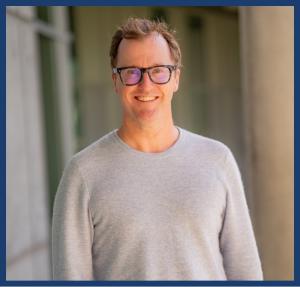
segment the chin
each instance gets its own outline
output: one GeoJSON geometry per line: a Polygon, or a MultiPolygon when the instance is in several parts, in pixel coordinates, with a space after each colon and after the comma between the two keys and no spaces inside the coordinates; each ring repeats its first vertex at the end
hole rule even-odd
{"type": "Polygon", "coordinates": [[[136,115],[137,118],[141,120],[148,120],[146,121],[154,120],[156,117],[157,113],[157,109],[142,109],[144,110],[140,110],[136,115]]]}

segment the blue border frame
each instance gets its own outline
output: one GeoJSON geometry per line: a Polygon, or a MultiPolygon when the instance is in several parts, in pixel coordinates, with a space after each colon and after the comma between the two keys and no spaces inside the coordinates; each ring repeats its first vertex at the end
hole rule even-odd
{"type": "Polygon", "coordinates": [[[300,27],[299,10],[299,3],[298,6],[294,5],[294,77],[295,81],[294,86],[294,241],[294,277],[295,281],[299,283],[300,279],[299,264],[299,256],[295,256],[299,253],[299,245],[295,244],[297,242],[299,242],[299,210],[296,205],[299,207],[299,178],[300,180],[299,171],[299,148],[298,149],[295,147],[299,147],[299,124],[298,125],[299,117],[299,112],[297,115],[297,108],[299,108],[299,81],[297,81],[297,76],[299,76],[299,71],[300,63],[299,52],[300,48],[299,43],[299,31],[300,27]]]}
{"type": "MultiPolygon", "coordinates": [[[[299,107],[299,84],[296,79],[299,74],[299,56],[296,52],[300,50],[299,43],[299,29],[300,25],[299,14],[299,5],[296,0],[292,1],[286,0],[278,0],[274,1],[268,0],[250,0],[245,1],[239,0],[224,1],[218,0],[207,0],[203,1],[197,0],[148,0],[136,1],[132,0],[128,1],[122,0],[90,0],[54,1],[46,0],[42,1],[34,0],[26,0],[22,1],[14,0],[5,0],[0,5],[0,29],[1,37],[0,41],[1,53],[1,66],[0,70],[1,76],[0,93],[0,129],[1,133],[0,150],[1,155],[0,168],[0,181],[2,190],[1,195],[0,221],[1,227],[0,266],[6,266],[6,234],[6,191],[6,151],[6,47],[6,6],[111,6],[294,6],[294,30],[295,39],[294,44],[294,72],[295,84],[294,97],[294,147],[299,146],[299,136],[298,117],[296,107],[299,107]]],[[[296,207],[296,203],[299,203],[299,196],[297,192],[299,188],[299,151],[295,147],[294,154],[294,226],[294,281],[6,281],[6,268],[0,268],[0,286],[90,286],[201,286],[287,286],[300,286],[299,257],[295,255],[299,253],[299,245],[295,244],[299,241],[299,211],[296,207]]]]}
{"type": "Polygon", "coordinates": [[[289,281],[6,281],[2,286],[298,286],[299,282],[289,281]]]}
{"type": "MultiPolygon", "coordinates": [[[[6,24],[5,22],[6,18],[4,6],[1,3],[0,10],[0,31],[1,39],[0,37],[1,55],[1,59],[0,72],[1,76],[0,89],[0,135],[1,138],[0,143],[0,152],[1,156],[0,167],[0,176],[1,190],[0,197],[1,195],[0,205],[0,217],[1,229],[0,227],[1,241],[0,250],[1,265],[6,266],[5,260],[6,258],[6,244],[6,194],[6,75],[5,77],[6,69],[6,41],[5,37],[6,33],[6,24]],[[2,261],[4,261],[4,265],[3,265],[2,261]]],[[[0,283],[2,280],[2,278],[6,279],[6,268],[0,268],[0,283]]]]}
{"type": "Polygon", "coordinates": [[[296,0],[251,0],[195,0],[132,0],[66,0],[52,0],[45,0],[42,2],[38,0],[4,0],[2,6],[296,6],[296,0]]]}

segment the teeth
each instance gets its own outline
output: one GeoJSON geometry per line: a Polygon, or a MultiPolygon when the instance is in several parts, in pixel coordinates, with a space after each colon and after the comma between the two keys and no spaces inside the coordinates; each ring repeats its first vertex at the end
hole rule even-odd
{"type": "Polygon", "coordinates": [[[151,96],[137,96],[136,99],[138,99],[140,101],[145,101],[143,102],[150,101],[151,101],[155,99],[157,97],[151,96]]]}

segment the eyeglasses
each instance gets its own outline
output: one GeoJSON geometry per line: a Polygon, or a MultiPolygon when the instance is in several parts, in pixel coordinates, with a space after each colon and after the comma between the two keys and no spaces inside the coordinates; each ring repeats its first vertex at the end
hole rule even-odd
{"type": "Polygon", "coordinates": [[[127,86],[131,86],[136,85],[142,81],[143,76],[146,71],[151,81],[156,84],[165,84],[169,82],[171,77],[172,71],[176,70],[177,66],[169,65],[158,65],[156,66],[146,68],[128,67],[113,68],[113,72],[114,74],[118,73],[120,77],[122,83],[127,86]]]}

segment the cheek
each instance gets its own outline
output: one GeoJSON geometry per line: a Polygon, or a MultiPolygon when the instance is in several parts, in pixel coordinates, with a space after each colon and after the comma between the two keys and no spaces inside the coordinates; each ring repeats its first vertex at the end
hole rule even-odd
{"type": "Polygon", "coordinates": [[[126,87],[119,81],[121,80],[117,80],[115,83],[115,90],[117,94],[117,95],[122,96],[123,92],[124,94],[124,90],[126,87]]]}
{"type": "Polygon", "coordinates": [[[173,96],[173,92],[174,92],[173,86],[170,86],[166,88],[162,90],[161,89],[161,93],[164,95],[163,100],[168,103],[171,102],[173,96]]]}
{"type": "Polygon", "coordinates": [[[117,86],[117,93],[119,96],[122,102],[126,104],[127,103],[131,102],[133,98],[132,93],[132,88],[124,86],[125,85],[121,85],[123,84],[117,86]]]}
{"type": "Polygon", "coordinates": [[[170,95],[171,99],[173,95],[178,89],[178,81],[177,81],[174,79],[168,88],[167,93],[170,95]]]}

